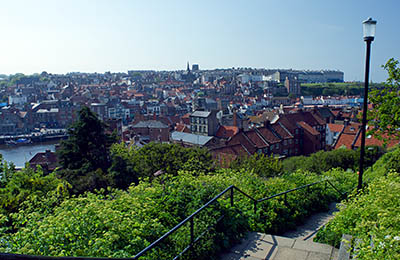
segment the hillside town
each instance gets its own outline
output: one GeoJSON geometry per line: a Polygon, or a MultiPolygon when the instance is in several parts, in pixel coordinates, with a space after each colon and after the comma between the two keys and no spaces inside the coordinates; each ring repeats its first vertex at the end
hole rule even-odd
{"type": "MultiPolygon", "coordinates": [[[[36,141],[38,136],[65,135],[67,127],[76,119],[76,112],[83,106],[87,106],[102,120],[109,126],[109,131],[115,131],[123,142],[140,147],[150,142],[163,142],[178,143],[184,146],[196,146],[205,147],[210,150],[215,158],[228,162],[240,156],[260,153],[277,156],[281,158],[297,155],[307,155],[320,150],[328,150],[345,146],[350,149],[358,148],[360,130],[357,115],[363,99],[359,96],[302,96],[301,85],[305,83],[318,83],[343,82],[344,73],[340,71],[324,71],[276,70],[241,68],[206,70],[200,70],[197,64],[190,66],[188,62],[186,70],[176,71],[128,71],[128,73],[71,73],[64,75],[49,74],[45,72],[30,76],[22,76],[12,81],[6,79],[2,79],[3,87],[0,94],[3,98],[0,115],[0,142],[23,136],[36,141]]],[[[367,139],[372,144],[380,141],[373,139],[367,139]]]]}

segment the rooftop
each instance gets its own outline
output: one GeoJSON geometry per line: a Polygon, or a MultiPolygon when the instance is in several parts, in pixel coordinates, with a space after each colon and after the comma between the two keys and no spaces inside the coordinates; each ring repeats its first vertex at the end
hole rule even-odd
{"type": "Polygon", "coordinates": [[[211,136],[206,136],[193,134],[189,133],[175,131],[171,133],[171,139],[174,141],[180,141],[196,145],[204,145],[210,141],[213,137],[211,136]]]}
{"type": "Polygon", "coordinates": [[[196,111],[192,113],[191,116],[198,117],[207,117],[212,113],[208,111],[196,111]]]}

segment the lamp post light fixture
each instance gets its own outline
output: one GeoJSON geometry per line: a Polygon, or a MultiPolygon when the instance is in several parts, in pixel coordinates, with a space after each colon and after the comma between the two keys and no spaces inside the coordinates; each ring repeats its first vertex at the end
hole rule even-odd
{"type": "Polygon", "coordinates": [[[362,180],[364,169],[365,142],[365,138],[367,121],[368,97],[369,72],[370,64],[370,54],[371,44],[374,39],[375,35],[376,25],[377,22],[370,17],[365,21],[363,23],[363,32],[364,40],[366,43],[366,52],[365,75],[365,79],[363,107],[363,112],[361,134],[361,141],[360,154],[359,169],[358,184],[357,188],[359,191],[362,187],[362,180]]]}

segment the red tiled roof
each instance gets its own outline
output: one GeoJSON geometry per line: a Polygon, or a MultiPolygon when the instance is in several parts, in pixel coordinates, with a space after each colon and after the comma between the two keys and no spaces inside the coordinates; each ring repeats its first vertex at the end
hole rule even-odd
{"type": "Polygon", "coordinates": [[[256,130],[249,130],[251,131],[246,131],[245,134],[252,142],[253,143],[254,143],[257,148],[263,148],[269,146],[269,144],[264,141],[261,136],[257,134],[256,130]]]}
{"type": "Polygon", "coordinates": [[[312,127],[314,126],[321,125],[325,125],[325,121],[322,119],[317,115],[313,115],[311,112],[307,111],[301,111],[299,112],[280,115],[279,114],[279,118],[278,122],[280,122],[293,134],[294,130],[298,127],[296,127],[296,123],[302,121],[312,127]]]}
{"type": "Polygon", "coordinates": [[[250,154],[254,154],[256,151],[255,144],[243,133],[245,132],[239,132],[239,133],[232,137],[230,141],[229,139],[228,145],[230,145],[241,144],[250,154]]]}
{"type": "Polygon", "coordinates": [[[336,149],[340,148],[344,146],[348,149],[351,149],[351,146],[355,139],[356,135],[349,134],[343,133],[342,133],[339,137],[337,141],[334,149],[336,149]]]}
{"type": "Polygon", "coordinates": [[[351,149],[357,135],[358,135],[361,124],[357,123],[351,123],[345,127],[342,133],[339,137],[335,145],[335,150],[344,146],[349,149],[351,149]]]}
{"type": "Polygon", "coordinates": [[[251,155],[242,144],[234,144],[236,145],[231,145],[215,148],[210,151],[213,153],[217,153],[230,154],[234,155],[239,156],[251,155]]]}
{"type": "Polygon", "coordinates": [[[216,134],[216,137],[222,138],[226,138],[227,139],[232,137],[238,133],[239,131],[238,127],[234,126],[220,126],[216,134]]]}
{"type": "Polygon", "coordinates": [[[318,124],[323,125],[326,123],[318,114],[312,113],[311,114],[317,122],[318,124]]]}
{"type": "Polygon", "coordinates": [[[345,118],[350,118],[351,117],[351,113],[342,113],[342,117],[345,118]]]}
{"type": "Polygon", "coordinates": [[[175,127],[175,130],[180,132],[191,133],[191,132],[190,128],[185,125],[186,124],[177,123],[175,127]]]}
{"type": "Polygon", "coordinates": [[[358,131],[361,125],[360,123],[352,123],[354,122],[351,123],[345,127],[344,131],[342,131],[346,134],[356,134],[358,131]]]}
{"type": "Polygon", "coordinates": [[[272,144],[273,143],[277,143],[281,141],[279,137],[278,137],[269,129],[265,127],[260,127],[262,128],[257,128],[257,129],[262,136],[263,136],[266,141],[272,144]]]}
{"type": "MultiPolygon", "coordinates": [[[[371,135],[366,135],[365,144],[367,146],[382,146],[384,145],[384,141],[382,140],[380,140],[375,137],[371,135]]],[[[389,136],[385,135],[384,134],[384,138],[389,140],[388,141],[387,144],[386,144],[388,148],[392,147],[398,144],[399,144],[399,140],[397,140],[394,138],[386,138],[389,136]]],[[[361,146],[361,135],[360,133],[357,137],[357,139],[354,143],[354,147],[356,148],[361,146]]],[[[369,130],[368,128],[367,131],[369,130]]]]}
{"type": "Polygon", "coordinates": [[[271,125],[272,127],[276,132],[276,133],[284,139],[288,139],[293,138],[293,136],[280,122],[276,122],[278,123],[271,125]]]}
{"type": "Polygon", "coordinates": [[[309,132],[310,134],[315,135],[319,135],[320,133],[312,127],[305,122],[303,121],[299,121],[301,122],[297,122],[298,124],[299,125],[305,130],[309,132]]]}
{"type": "Polygon", "coordinates": [[[339,110],[336,110],[332,111],[332,112],[336,118],[339,114],[341,112],[339,110]]]}
{"type": "Polygon", "coordinates": [[[36,154],[29,162],[32,166],[36,165],[47,166],[49,170],[52,170],[56,168],[57,164],[57,156],[55,152],[52,152],[48,151],[46,152],[42,152],[36,153],[36,154]]]}
{"type": "Polygon", "coordinates": [[[345,125],[337,124],[333,124],[329,123],[331,124],[327,124],[327,126],[330,130],[332,132],[341,132],[343,130],[344,126],[345,125]]]}

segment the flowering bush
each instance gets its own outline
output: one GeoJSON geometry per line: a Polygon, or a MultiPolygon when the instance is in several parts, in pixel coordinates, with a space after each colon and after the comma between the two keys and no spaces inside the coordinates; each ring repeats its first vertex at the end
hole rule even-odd
{"type": "MultiPolygon", "coordinates": [[[[319,180],[325,176],[299,171],[292,174],[268,179],[262,178],[251,172],[224,169],[210,174],[198,174],[182,171],[176,176],[166,175],[151,182],[143,181],[139,185],[130,187],[127,191],[117,190],[102,191],[95,193],[87,193],[65,199],[57,205],[49,203],[23,204],[18,211],[7,216],[0,215],[0,225],[5,222],[4,218],[9,217],[13,226],[4,232],[0,228],[0,251],[7,252],[38,255],[61,256],[126,257],[132,257],[196,210],[227,187],[233,184],[248,194],[258,199],[319,180]],[[46,210],[40,209],[47,206],[46,210]]],[[[324,184],[319,184],[306,189],[288,193],[286,202],[282,197],[259,203],[256,215],[251,201],[235,191],[234,207],[230,207],[229,194],[208,208],[196,217],[194,230],[196,236],[203,232],[211,224],[216,224],[216,219],[224,213],[225,218],[207,235],[195,245],[196,259],[210,259],[215,252],[229,246],[250,230],[268,233],[280,233],[294,226],[314,211],[325,208],[331,201],[339,199],[340,195],[335,190],[324,184]]],[[[188,245],[190,240],[190,228],[188,224],[172,235],[142,259],[169,259],[188,245]]],[[[350,187],[354,187],[356,176],[340,170],[333,170],[325,174],[333,178],[333,183],[343,192],[350,187]]]]}
{"type": "Polygon", "coordinates": [[[392,172],[385,176],[379,177],[373,180],[361,194],[353,194],[348,201],[341,208],[333,220],[328,223],[326,227],[317,234],[317,240],[323,242],[338,246],[342,234],[349,234],[361,241],[356,250],[359,259],[400,259],[400,223],[399,219],[400,213],[400,177],[398,173],[392,172]]]}

